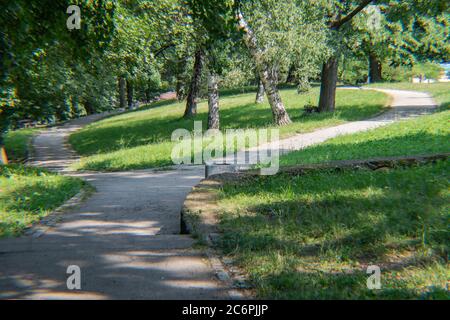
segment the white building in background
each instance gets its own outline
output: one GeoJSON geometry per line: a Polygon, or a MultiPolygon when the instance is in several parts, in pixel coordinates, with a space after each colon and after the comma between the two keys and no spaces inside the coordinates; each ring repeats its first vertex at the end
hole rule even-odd
{"type": "Polygon", "coordinates": [[[429,79],[417,77],[413,77],[412,80],[413,83],[435,83],[436,81],[437,80],[431,79],[429,79]]]}
{"type": "Polygon", "coordinates": [[[450,82],[450,62],[446,62],[448,63],[443,63],[439,65],[443,68],[443,70],[438,79],[428,79],[424,77],[413,77],[412,80],[413,83],[426,83],[445,82],[450,82]]]}
{"type": "Polygon", "coordinates": [[[442,63],[441,66],[444,70],[441,74],[440,78],[437,80],[440,82],[450,82],[450,62],[446,62],[448,63],[442,63]]]}

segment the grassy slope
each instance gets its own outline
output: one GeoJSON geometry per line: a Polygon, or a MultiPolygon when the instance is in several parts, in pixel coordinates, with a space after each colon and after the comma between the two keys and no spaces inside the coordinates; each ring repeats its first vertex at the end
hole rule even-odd
{"type": "MultiPolygon", "coordinates": [[[[75,150],[82,155],[88,156],[81,161],[79,168],[94,170],[124,170],[162,166],[172,164],[170,156],[173,144],[170,140],[172,132],[176,129],[181,128],[192,130],[194,121],[180,119],[184,109],[184,105],[180,103],[159,102],[151,107],[159,107],[141,111],[132,112],[95,123],[71,136],[70,141],[75,150]]],[[[383,94],[378,92],[358,92],[357,96],[354,91],[346,90],[338,91],[337,100],[337,112],[333,114],[321,114],[304,117],[302,111],[304,105],[317,99],[318,89],[314,89],[310,94],[299,96],[294,89],[281,90],[283,98],[294,124],[280,128],[280,136],[284,137],[297,133],[310,131],[322,127],[335,125],[348,121],[356,120],[368,117],[380,111],[389,99],[383,94]]],[[[221,99],[221,109],[220,113],[222,129],[232,128],[265,127],[271,126],[271,112],[267,103],[260,105],[254,104],[254,93],[231,96],[227,96],[221,99]]],[[[199,105],[199,113],[196,120],[202,120],[205,127],[207,116],[207,103],[202,101],[199,105]]]]}
{"type": "Polygon", "coordinates": [[[419,155],[424,154],[430,154],[444,152],[450,152],[450,127],[448,124],[450,120],[450,111],[443,111],[435,114],[393,124],[386,127],[351,135],[346,135],[331,139],[322,144],[312,146],[301,151],[293,152],[285,155],[280,158],[280,165],[290,165],[310,163],[317,163],[335,160],[362,159],[385,156],[419,155]]]}
{"type": "MultiPolygon", "coordinates": [[[[447,260],[449,249],[448,215],[449,209],[449,161],[437,165],[384,171],[347,171],[339,173],[323,171],[300,177],[283,176],[261,177],[237,186],[229,184],[221,192],[220,205],[222,209],[221,224],[224,234],[223,249],[251,276],[260,297],[277,298],[437,298],[450,299],[444,289],[450,275],[447,260]],[[382,270],[382,291],[367,291],[365,269],[368,264],[379,264],[382,270]]],[[[450,111],[443,111],[437,114],[406,121],[368,132],[339,137],[322,144],[281,157],[282,164],[310,163],[341,159],[364,158],[378,156],[448,152],[450,111]]],[[[450,102],[449,84],[425,85],[393,84],[394,88],[430,92],[442,106],[440,110],[445,110],[450,102]]]]}
{"type": "MultiPolygon", "coordinates": [[[[430,92],[441,105],[441,112],[411,120],[404,121],[370,131],[333,138],[322,144],[310,147],[300,151],[290,153],[281,157],[280,165],[290,165],[306,163],[317,163],[335,160],[360,159],[382,156],[394,156],[437,153],[442,152],[450,152],[450,128],[448,124],[450,120],[450,111],[446,110],[450,104],[450,84],[441,83],[439,84],[425,84],[421,85],[407,84],[392,84],[392,88],[430,92]]],[[[379,84],[378,87],[387,87],[388,85],[379,84]]]]}
{"type": "Polygon", "coordinates": [[[0,237],[20,235],[24,229],[47,215],[54,209],[61,205],[77,193],[83,187],[83,182],[79,179],[58,175],[42,170],[33,168],[29,168],[18,165],[10,165],[8,166],[0,166],[0,237]]]}
{"type": "Polygon", "coordinates": [[[28,146],[29,142],[32,137],[39,129],[22,129],[8,132],[5,136],[5,141],[6,151],[9,159],[14,162],[22,162],[27,159],[28,153],[28,146]]]}
{"type": "Polygon", "coordinates": [[[297,177],[279,175],[271,177],[260,177],[238,185],[230,183],[222,190],[219,204],[222,208],[221,225],[224,235],[222,247],[250,276],[256,286],[258,296],[267,298],[310,299],[433,298],[450,298],[444,289],[450,274],[446,261],[449,247],[448,227],[450,162],[446,161],[437,165],[385,171],[358,171],[330,172],[324,171],[297,177]],[[379,265],[382,270],[382,289],[374,291],[366,288],[366,269],[368,265],[379,265]]]}

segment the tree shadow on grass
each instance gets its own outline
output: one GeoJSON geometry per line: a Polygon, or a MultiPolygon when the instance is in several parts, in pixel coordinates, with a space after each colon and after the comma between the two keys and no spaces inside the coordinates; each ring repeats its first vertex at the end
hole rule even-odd
{"type": "Polygon", "coordinates": [[[346,273],[315,271],[300,271],[290,270],[267,276],[258,280],[259,286],[264,287],[263,295],[271,298],[280,299],[302,299],[321,300],[336,299],[369,300],[376,299],[386,300],[395,299],[440,299],[447,300],[449,296],[448,292],[442,288],[433,287],[426,291],[418,289],[411,289],[411,284],[402,279],[391,279],[389,284],[386,286],[382,276],[381,289],[377,290],[372,290],[367,288],[367,280],[369,276],[365,271],[358,271],[350,274],[346,273]]]}
{"type": "MultiPolygon", "coordinates": [[[[266,294],[272,297],[277,295],[281,298],[381,298],[424,298],[423,294],[394,279],[390,287],[379,292],[374,296],[365,287],[367,276],[362,277],[340,273],[323,272],[335,264],[339,270],[339,262],[357,261],[361,267],[374,264],[382,266],[383,272],[400,271],[413,266],[426,268],[437,261],[445,261],[447,252],[440,252],[439,248],[449,246],[448,237],[441,232],[446,229],[447,217],[443,214],[448,201],[444,193],[448,186],[445,176],[448,171],[448,161],[436,164],[404,170],[377,171],[361,170],[323,171],[294,177],[284,174],[278,176],[255,178],[233,186],[226,186],[223,197],[232,202],[234,197],[242,198],[260,195],[261,204],[245,206],[245,213],[238,211],[236,215],[224,213],[222,219],[223,240],[219,243],[226,253],[237,253],[241,256],[262,256],[269,260],[271,255],[295,262],[283,268],[284,274],[270,273],[262,279],[261,287],[272,290],[266,294]],[[435,250],[432,255],[415,255],[422,245],[424,225],[427,229],[426,240],[427,248],[435,250]],[[298,195],[297,199],[271,200],[280,198],[287,189],[298,195]],[[357,287],[352,285],[357,279],[357,287]],[[303,269],[298,269],[299,262],[303,269]]],[[[265,270],[270,267],[270,263],[259,267],[265,270]]],[[[438,290],[435,297],[441,297],[442,292],[438,290]]]]}
{"type": "MultiPolygon", "coordinates": [[[[108,126],[91,128],[71,136],[70,140],[75,149],[80,153],[84,155],[100,154],[148,144],[170,141],[173,131],[180,128],[192,131],[194,127],[194,121],[201,121],[203,130],[206,130],[207,120],[207,112],[201,112],[193,119],[183,119],[173,114],[163,117],[157,117],[140,120],[109,122],[108,126]]],[[[237,107],[227,108],[220,111],[221,130],[232,129],[261,128],[273,127],[272,116],[269,107],[250,103],[237,107]]],[[[303,125],[308,128],[314,128],[316,122],[318,127],[325,125],[328,120],[337,119],[344,121],[351,121],[363,118],[367,115],[376,113],[379,109],[379,105],[370,105],[363,108],[356,106],[347,106],[340,111],[339,107],[336,113],[324,113],[307,116],[303,115],[303,109],[290,109],[294,123],[281,129],[286,132],[292,131],[292,135],[299,131],[294,129],[303,125]],[[361,111],[355,112],[356,108],[361,111]]]]}

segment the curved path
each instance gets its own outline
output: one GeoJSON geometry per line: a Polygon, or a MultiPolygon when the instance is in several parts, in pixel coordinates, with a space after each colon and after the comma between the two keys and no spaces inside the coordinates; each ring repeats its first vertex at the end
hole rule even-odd
{"type": "MultiPolygon", "coordinates": [[[[345,123],[334,127],[320,129],[310,133],[300,134],[291,137],[280,141],[280,154],[288,153],[295,150],[299,150],[309,146],[323,142],[329,139],[340,135],[349,134],[372,129],[386,125],[396,121],[402,120],[431,113],[436,109],[437,105],[433,99],[427,93],[399,90],[377,89],[369,89],[383,92],[391,96],[392,100],[390,105],[390,109],[377,116],[367,120],[357,121],[345,123]]],[[[368,89],[359,89],[363,91],[368,89]]]]}
{"type": "MultiPolygon", "coordinates": [[[[186,195],[204,176],[204,167],[191,167],[183,170],[171,171],[159,171],[147,170],[111,173],[65,173],[83,178],[96,188],[96,192],[88,199],[78,206],[61,215],[61,221],[42,234],[38,233],[13,239],[0,240],[0,298],[65,299],[219,299],[231,298],[223,283],[218,281],[206,257],[201,251],[193,249],[194,239],[187,235],[180,235],[180,210],[186,195]],[[81,269],[81,290],[68,291],[66,283],[68,277],[66,273],[68,265],[78,265],[81,269]]],[[[41,133],[34,140],[34,157],[30,164],[61,172],[67,171],[67,166],[77,158],[65,143],[68,135],[82,126],[99,119],[98,115],[75,120],[60,127],[55,127],[41,133]]]]}
{"type": "MultiPolygon", "coordinates": [[[[113,299],[201,299],[230,298],[229,291],[222,282],[218,282],[208,261],[201,251],[193,249],[194,240],[189,236],[179,234],[180,210],[186,194],[204,177],[204,166],[167,171],[146,170],[111,173],[68,173],[67,166],[78,158],[65,143],[68,135],[82,126],[99,119],[101,115],[79,119],[43,132],[34,139],[34,157],[30,164],[81,177],[95,186],[96,192],[85,202],[61,216],[61,221],[43,234],[36,234],[13,239],[0,240],[0,298],[80,298],[113,299]],[[81,291],[68,291],[66,284],[67,277],[66,270],[69,265],[78,265],[81,269],[81,291]]],[[[321,142],[338,135],[366,130],[390,123],[396,120],[420,115],[431,111],[437,106],[426,93],[391,90],[381,90],[393,96],[392,109],[370,120],[354,122],[295,136],[281,141],[281,152],[288,152],[321,142]]]]}
{"type": "MultiPolygon", "coordinates": [[[[384,89],[369,89],[353,87],[342,88],[340,89],[359,90],[374,90],[383,92],[391,96],[390,108],[377,116],[366,120],[348,122],[337,126],[320,129],[307,133],[298,134],[272,143],[268,143],[251,148],[246,153],[248,158],[252,157],[256,159],[259,153],[263,153],[270,154],[270,150],[279,149],[280,155],[305,148],[325,141],[340,135],[355,133],[368,130],[387,125],[396,121],[403,120],[431,113],[436,110],[437,105],[430,95],[424,92],[384,89]]],[[[227,158],[217,159],[213,163],[234,163],[236,159],[232,156],[227,158]]],[[[241,160],[246,158],[241,154],[241,160]]],[[[247,165],[239,166],[243,168],[247,165]]]]}

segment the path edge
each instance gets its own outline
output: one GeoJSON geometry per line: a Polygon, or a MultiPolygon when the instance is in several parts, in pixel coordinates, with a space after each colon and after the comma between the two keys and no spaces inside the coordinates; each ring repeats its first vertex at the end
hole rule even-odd
{"type": "Polygon", "coordinates": [[[227,288],[229,298],[233,300],[248,299],[255,299],[255,295],[248,282],[246,277],[242,271],[229,263],[225,263],[222,255],[217,247],[217,243],[220,239],[220,233],[218,227],[218,207],[217,203],[218,197],[217,191],[223,184],[222,175],[216,175],[202,180],[195,186],[191,190],[184,201],[181,211],[180,218],[180,226],[181,234],[189,234],[201,244],[205,247],[203,250],[218,280],[224,283],[227,288]]]}
{"type": "Polygon", "coordinates": [[[88,185],[83,184],[81,190],[76,194],[67,200],[61,205],[52,211],[46,216],[34,224],[23,233],[24,236],[30,236],[33,238],[39,238],[44,234],[50,229],[56,225],[61,221],[63,215],[68,211],[80,205],[89,195],[92,187],[88,185]]]}
{"type": "MultiPolygon", "coordinates": [[[[217,203],[219,198],[218,191],[227,181],[235,181],[242,182],[248,179],[252,179],[260,175],[259,170],[251,170],[247,171],[219,173],[204,179],[189,192],[182,206],[180,218],[180,228],[182,234],[190,234],[201,243],[206,245],[205,252],[211,263],[216,276],[230,287],[229,294],[232,299],[238,297],[250,299],[254,298],[256,294],[246,274],[231,262],[225,262],[222,254],[217,245],[220,240],[221,235],[218,216],[221,210],[217,203]]],[[[450,153],[440,153],[439,154],[408,156],[410,157],[387,157],[362,160],[335,161],[322,164],[298,165],[281,168],[277,174],[302,175],[317,171],[329,170],[333,171],[352,170],[370,170],[374,171],[419,166],[429,164],[434,164],[440,161],[448,161],[450,153]]]]}

